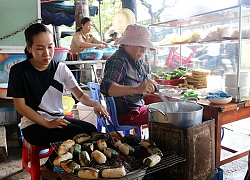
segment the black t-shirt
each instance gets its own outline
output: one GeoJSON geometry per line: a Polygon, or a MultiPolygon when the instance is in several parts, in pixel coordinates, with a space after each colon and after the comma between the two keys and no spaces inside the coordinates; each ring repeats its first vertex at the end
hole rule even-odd
{"type": "Polygon", "coordinates": [[[10,70],[8,86],[7,95],[9,97],[24,98],[27,105],[47,119],[52,120],[57,117],[63,117],[63,110],[62,97],[64,88],[69,89],[77,86],[77,83],[73,75],[66,65],[62,63],[56,61],[52,61],[47,69],[43,71],[39,71],[33,67],[29,60],[26,60],[21,62],[14,65],[10,70]]]}

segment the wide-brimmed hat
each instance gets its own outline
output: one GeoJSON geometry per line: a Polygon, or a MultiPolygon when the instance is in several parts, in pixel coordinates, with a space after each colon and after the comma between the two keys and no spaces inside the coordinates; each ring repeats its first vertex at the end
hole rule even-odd
{"type": "Polygon", "coordinates": [[[132,24],[127,26],[124,32],[124,35],[117,40],[116,43],[119,44],[125,45],[138,46],[149,48],[150,50],[154,50],[155,48],[155,47],[150,40],[150,36],[149,32],[147,28],[143,26],[135,24],[132,24]]]}

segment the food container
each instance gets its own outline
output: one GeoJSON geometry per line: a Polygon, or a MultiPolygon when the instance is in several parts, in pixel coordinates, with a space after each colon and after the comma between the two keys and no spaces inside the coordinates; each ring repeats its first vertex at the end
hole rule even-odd
{"type": "Polygon", "coordinates": [[[92,48],[89,48],[88,50],[80,52],[81,53],[78,53],[80,59],[83,60],[100,60],[102,58],[103,54],[104,53],[100,50],[92,48]]]}
{"type": "Polygon", "coordinates": [[[106,60],[111,56],[113,56],[111,55],[115,53],[114,52],[118,49],[114,48],[106,48],[102,50],[103,52],[103,54],[102,59],[106,60]]]}
{"type": "Polygon", "coordinates": [[[53,60],[57,61],[62,62],[66,61],[67,57],[67,55],[69,51],[67,48],[59,47],[55,47],[54,50],[54,55],[53,60]]]}
{"type": "Polygon", "coordinates": [[[106,60],[110,57],[111,57],[113,53],[111,52],[105,52],[107,53],[103,53],[103,55],[102,59],[106,60]]]}
{"type": "Polygon", "coordinates": [[[184,83],[184,79],[182,78],[180,78],[168,80],[158,78],[154,78],[154,82],[155,80],[158,84],[163,85],[170,85],[177,86],[179,84],[184,83]]]}
{"type": "Polygon", "coordinates": [[[166,108],[167,110],[166,104],[163,102],[153,103],[148,105],[148,112],[149,110],[148,116],[148,120],[151,121],[163,123],[167,123],[179,128],[188,128],[202,122],[203,110],[203,106],[193,102],[189,102],[183,101],[185,102],[168,102],[171,104],[178,104],[177,109],[177,111],[175,112],[166,113],[166,108]]]}

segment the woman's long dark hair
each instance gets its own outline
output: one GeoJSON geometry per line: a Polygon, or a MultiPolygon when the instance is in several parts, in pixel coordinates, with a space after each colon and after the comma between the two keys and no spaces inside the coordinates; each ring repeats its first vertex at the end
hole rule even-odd
{"type": "MultiPolygon", "coordinates": [[[[34,36],[39,34],[40,33],[44,32],[48,32],[52,34],[51,31],[43,24],[41,23],[31,24],[25,31],[24,34],[25,34],[25,38],[26,44],[30,47],[32,46],[34,42],[33,43],[33,38],[34,36]]],[[[26,47],[25,47],[24,51],[26,55],[27,60],[28,59],[33,58],[33,55],[28,51],[26,47]]]]}
{"type": "MultiPolygon", "coordinates": [[[[87,17],[85,17],[81,20],[81,24],[83,24],[83,25],[90,21],[91,21],[91,19],[87,17]]],[[[81,29],[82,31],[82,27],[81,27],[77,29],[76,32],[80,31],[81,29]]]]}

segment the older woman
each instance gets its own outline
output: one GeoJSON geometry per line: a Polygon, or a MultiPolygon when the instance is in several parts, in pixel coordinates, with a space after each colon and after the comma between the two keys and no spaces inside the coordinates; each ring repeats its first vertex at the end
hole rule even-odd
{"type": "Polygon", "coordinates": [[[127,26],[123,36],[117,40],[117,43],[120,44],[120,47],[106,62],[104,73],[104,77],[101,83],[101,92],[106,96],[113,96],[115,101],[117,113],[119,124],[124,125],[142,125],[148,123],[148,119],[147,108],[144,104],[143,93],[153,93],[155,90],[156,83],[148,79],[147,75],[142,58],[145,53],[147,49],[155,49],[154,45],[150,42],[150,36],[149,32],[147,28],[143,26],[135,24],[132,24],[127,26]]]}

